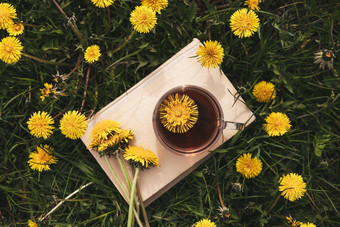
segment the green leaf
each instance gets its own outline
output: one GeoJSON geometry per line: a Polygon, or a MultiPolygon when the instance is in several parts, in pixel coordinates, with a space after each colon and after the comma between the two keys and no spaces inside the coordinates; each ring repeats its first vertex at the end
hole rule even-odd
{"type": "Polygon", "coordinates": [[[330,135],[326,134],[328,135],[315,136],[314,139],[313,143],[314,147],[314,154],[319,157],[323,156],[322,155],[322,153],[326,147],[328,142],[330,141],[330,135]]]}
{"type": "Polygon", "coordinates": [[[183,2],[179,2],[177,5],[178,14],[181,19],[185,18],[186,16],[186,7],[187,7],[183,2]]]}
{"type": "Polygon", "coordinates": [[[189,6],[188,11],[188,18],[191,23],[194,19],[196,15],[197,9],[197,4],[194,2],[189,6]]]}

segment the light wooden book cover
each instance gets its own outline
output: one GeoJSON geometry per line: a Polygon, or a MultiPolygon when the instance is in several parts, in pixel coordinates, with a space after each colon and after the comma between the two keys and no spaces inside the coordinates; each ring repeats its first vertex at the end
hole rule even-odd
{"type": "MultiPolygon", "coordinates": [[[[175,87],[183,85],[193,85],[201,87],[207,90],[215,96],[223,110],[224,120],[250,124],[255,120],[252,113],[243,102],[240,96],[236,101],[234,97],[237,91],[223,72],[217,67],[213,69],[204,68],[197,60],[196,53],[199,46],[203,44],[197,39],[194,40],[150,74],[130,89],[109,104],[92,117],[88,122],[88,127],[84,136],[81,138],[84,144],[88,147],[91,141],[91,132],[97,122],[109,119],[121,123],[123,129],[130,129],[134,131],[134,139],[130,141],[130,145],[137,146],[142,146],[154,152],[158,156],[160,163],[160,167],[154,167],[140,172],[138,182],[143,200],[146,206],[151,203],[195,169],[211,155],[211,152],[207,151],[194,156],[184,156],[167,150],[160,142],[156,136],[154,131],[152,118],[155,107],[161,97],[168,91],[175,87]]],[[[109,166],[106,162],[104,157],[100,157],[99,153],[90,149],[91,153],[110,179],[120,192],[125,199],[128,200],[123,194],[110,170],[109,166]]],[[[214,150],[236,134],[238,130],[223,130],[222,135],[210,150],[214,150]]],[[[117,160],[112,156],[109,161],[123,183],[125,181],[117,160]]],[[[132,177],[130,166],[126,161],[126,165],[132,177]]]]}

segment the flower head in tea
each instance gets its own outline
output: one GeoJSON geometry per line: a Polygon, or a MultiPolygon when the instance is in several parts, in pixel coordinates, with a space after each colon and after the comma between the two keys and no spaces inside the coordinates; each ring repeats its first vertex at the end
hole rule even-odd
{"type": "Polygon", "coordinates": [[[260,20],[256,14],[253,10],[248,10],[247,8],[243,8],[238,10],[233,13],[230,19],[230,25],[232,32],[233,30],[234,35],[238,36],[239,38],[248,37],[252,36],[258,29],[260,24],[260,20]]]}
{"type": "Polygon", "coordinates": [[[194,225],[194,227],[216,227],[216,224],[208,219],[203,219],[201,220],[194,225]]]}
{"type": "Polygon", "coordinates": [[[10,36],[3,38],[0,42],[0,59],[4,62],[8,64],[16,63],[21,58],[22,52],[23,47],[21,42],[15,37],[11,36],[10,36]]]}
{"type": "Polygon", "coordinates": [[[290,120],[286,114],[278,112],[272,112],[265,118],[266,124],[263,125],[265,130],[268,134],[270,136],[280,136],[284,134],[289,131],[291,127],[290,120]]]}
{"type": "Polygon", "coordinates": [[[45,139],[47,139],[53,132],[54,126],[51,126],[54,124],[54,120],[53,119],[48,113],[39,111],[32,114],[30,118],[27,122],[30,133],[34,136],[38,138],[42,137],[45,139]]]}
{"type": "Polygon", "coordinates": [[[260,8],[259,7],[259,3],[261,3],[261,0],[246,0],[244,4],[244,5],[248,5],[248,9],[249,8],[253,10],[257,10],[257,12],[260,8]]]}
{"type": "Polygon", "coordinates": [[[89,147],[94,149],[102,155],[106,154],[110,155],[111,153],[116,151],[118,147],[123,147],[128,144],[128,140],[133,138],[133,130],[123,130],[118,122],[111,120],[104,120],[97,123],[95,127],[92,129],[91,136],[91,142],[89,147]]]}
{"type": "Polygon", "coordinates": [[[274,84],[265,81],[261,81],[255,85],[252,92],[254,96],[258,102],[266,102],[270,100],[273,100],[276,96],[276,92],[274,84]]]}
{"type": "Polygon", "coordinates": [[[242,174],[244,177],[249,178],[253,178],[259,175],[262,169],[262,164],[261,160],[256,157],[252,158],[251,157],[251,153],[245,153],[247,154],[243,154],[243,156],[239,157],[236,162],[236,171],[242,174]]]}
{"type": "Polygon", "coordinates": [[[39,145],[41,146],[37,146],[36,151],[31,153],[29,156],[30,159],[29,159],[28,163],[31,169],[34,170],[41,172],[44,170],[50,170],[50,169],[49,165],[57,162],[57,158],[52,155],[51,152],[54,150],[48,145],[43,145],[45,146],[39,145]]]}
{"type": "Polygon", "coordinates": [[[154,11],[150,8],[146,6],[142,5],[143,6],[137,6],[131,13],[130,18],[130,22],[132,23],[134,30],[135,30],[140,33],[147,33],[151,31],[155,26],[157,23],[156,12],[154,11]]]}
{"type": "Polygon", "coordinates": [[[294,201],[301,198],[304,194],[306,191],[306,184],[303,180],[302,176],[299,175],[295,173],[291,173],[287,175],[285,175],[279,179],[280,186],[279,187],[279,191],[282,191],[281,195],[285,198],[291,201],[294,201]]]}
{"type": "Polygon", "coordinates": [[[141,4],[144,6],[146,6],[150,8],[154,11],[160,14],[162,9],[165,9],[168,5],[168,0],[141,0],[141,4]]]}
{"type": "Polygon", "coordinates": [[[62,134],[66,137],[72,139],[77,139],[84,135],[87,127],[87,124],[86,117],[82,114],[77,111],[67,111],[69,112],[65,113],[60,121],[60,129],[62,134]]]}
{"type": "Polygon", "coordinates": [[[203,47],[201,44],[199,47],[196,53],[198,56],[198,60],[201,64],[203,67],[210,68],[214,68],[221,64],[223,60],[224,54],[224,50],[219,42],[215,41],[212,41],[208,40],[210,41],[205,41],[203,47]]]}
{"type": "Polygon", "coordinates": [[[186,132],[195,125],[198,119],[198,108],[196,104],[193,99],[191,99],[188,95],[176,93],[177,94],[172,94],[167,97],[162,103],[159,109],[161,122],[165,128],[172,132],[177,133],[184,133],[186,132]]]}
{"type": "Polygon", "coordinates": [[[16,9],[10,4],[8,3],[0,3],[0,29],[5,29],[12,25],[13,23],[13,19],[16,19],[17,17],[16,9]]]}
{"type": "Polygon", "coordinates": [[[141,146],[138,147],[134,146],[128,146],[126,149],[125,147],[125,151],[123,155],[126,160],[131,161],[136,164],[146,168],[148,168],[150,164],[151,165],[159,166],[159,160],[156,154],[149,150],[144,148],[141,146]]]}

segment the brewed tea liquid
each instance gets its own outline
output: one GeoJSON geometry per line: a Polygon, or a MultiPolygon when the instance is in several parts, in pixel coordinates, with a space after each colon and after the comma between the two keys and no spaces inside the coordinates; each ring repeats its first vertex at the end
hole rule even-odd
{"type": "Polygon", "coordinates": [[[211,144],[218,134],[219,118],[218,110],[213,101],[210,97],[200,91],[189,89],[177,92],[176,93],[188,95],[189,97],[193,99],[198,107],[198,120],[194,126],[185,133],[173,133],[168,130],[161,124],[159,119],[159,124],[160,135],[165,143],[170,147],[180,152],[187,153],[191,153],[197,151],[197,149],[205,148],[211,144]]]}

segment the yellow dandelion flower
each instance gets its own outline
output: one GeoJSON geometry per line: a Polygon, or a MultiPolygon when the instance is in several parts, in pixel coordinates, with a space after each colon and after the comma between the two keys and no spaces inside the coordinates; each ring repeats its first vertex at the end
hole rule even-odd
{"type": "Polygon", "coordinates": [[[303,223],[294,219],[290,216],[285,218],[289,221],[287,222],[291,224],[291,226],[296,227],[302,224],[303,223]]]}
{"type": "Polygon", "coordinates": [[[43,102],[47,96],[48,98],[50,95],[51,94],[55,94],[56,90],[55,92],[55,89],[51,88],[53,87],[53,85],[48,83],[44,83],[44,88],[40,89],[42,95],[40,97],[43,102]]]}
{"type": "Polygon", "coordinates": [[[281,195],[285,198],[291,201],[294,201],[301,198],[304,194],[306,191],[306,184],[303,180],[302,176],[299,175],[295,173],[291,173],[287,175],[285,175],[279,179],[280,186],[279,187],[279,191],[282,191],[281,195]]]}
{"type": "Polygon", "coordinates": [[[8,64],[16,63],[21,57],[23,47],[20,41],[15,37],[10,36],[2,39],[0,43],[0,59],[4,62],[8,64]]]}
{"type": "Polygon", "coordinates": [[[263,124],[265,130],[268,134],[270,136],[279,136],[283,135],[290,130],[291,126],[290,121],[287,115],[283,113],[277,112],[272,112],[265,118],[266,124],[263,124]]]}
{"type": "Polygon", "coordinates": [[[120,132],[116,133],[117,132],[113,132],[105,139],[98,140],[92,144],[95,145],[92,147],[97,148],[98,153],[99,152],[102,152],[108,149],[108,148],[112,148],[118,145],[121,145],[125,143],[128,143],[129,140],[133,139],[133,131],[129,129],[130,130],[120,130],[120,132]]]}
{"type": "Polygon", "coordinates": [[[246,0],[245,3],[245,5],[247,5],[249,9],[255,10],[259,11],[260,10],[259,5],[260,2],[261,4],[261,0],[246,0]]]}
{"type": "Polygon", "coordinates": [[[84,135],[87,127],[87,121],[85,116],[77,111],[72,110],[74,111],[69,111],[63,115],[62,119],[60,121],[60,129],[62,134],[66,137],[72,139],[77,139],[84,135]]]}
{"type": "Polygon", "coordinates": [[[245,154],[244,154],[237,159],[236,166],[236,171],[242,174],[244,177],[249,178],[253,178],[259,175],[262,170],[262,164],[261,160],[256,157],[252,158],[251,157],[251,153],[247,153],[245,154]]]}
{"type": "Polygon", "coordinates": [[[37,146],[36,151],[31,153],[29,156],[29,161],[27,162],[32,170],[36,170],[40,172],[41,172],[44,170],[50,170],[50,166],[49,165],[57,162],[57,158],[52,155],[51,152],[54,150],[48,145],[43,145],[45,146],[39,145],[41,146],[37,146]]]}
{"type": "Polygon", "coordinates": [[[90,63],[94,63],[92,62],[98,61],[99,57],[101,56],[100,49],[98,45],[92,45],[90,46],[86,49],[84,57],[87,62],[90,63]]]}
{"type": "Polygon", "coordinates": [[[273,100],[276,96],[276,92],[274,84],[265,81],[261,81],[255,85],[252,92],[258,102],[266,102],[270,100],[273,100]]]}
{"type": "Polygon", "coordinates": [[[31,227],[38,227],[38,226],[34,221],[28,220],[28,226],[31,227]]]}
{"type": "Polygon", "coordinates": [[[125,150],[124,154],[123,155],[126,160],[130,160],[137,163],[142,165],[144,167],[148,168],[149,165],[152,165],[159,166],[159,160],[156,154],[149,150],[142,147],[143,146],[138,147],[132,146],[128,146],[125,150]]]}
{"type": "Polygon", "coordinates": [[[6,29],[11,25],[13,24],[13,19],[16,19],[17,17],[16,9],[10,4],[8,3],[0,3],[0,29],[6,29]]]}
{"type": "Polygon", "coordinates": [[[198,60],[202,65],[204,67],[210,68],[214,68],[221,64],[223,60],[224,54],[224,50],[219,42],[215,41],[209,41],[211,40],[203,42],[204,46],[200,45],[196,53],[198,56],[198,60]]]}
{"type": "Polygon", "coordinates": [[[92,148],[96,148],[99,153],[106,151],[108,148],[112,148],[116,146],[120,143],[120,134],[113,134],[115,135],[111,135],[106,139],[98,141],[97,141],[96,145],[94,142],[94,147],[92,148]]]}
{"type": "Polygon", "coordinates": [[[255,33],[258,29],[260,22],[259,18],[253,10],[248,10],[247,8],[243,8],[238,10],[234,12],[230,19],[230,27],[234,34],[240,38],[247,37],[249,37],[255,33]]]}
{"type": "Polygon", "coordinates": [[[161,10],[166,8],[168,5],[168,0],[141,0],[142,7],[143,6],[145,6],[150,8],[154,11],[160,14],[161,14],[161,10]]]}
{"type": "Polygon", "coordinates": [[[107,7],[113,4],[114,2],[114,0],[91,0],[92,2],[96,7],[103,8],[107,7]]]}
{"type": "Polygon", "coordinates": [[[119,133],[119,137],[120,143],[124,143],[125,141],[127,144],[128,140],[134,139],[133,138],[133,131],[129,129],[130,130],[123,130],[119,133]]]}
{"type": "Polygon", "coordinates": [[[38,111],[38,112],[33,113],[30,118],[27,122],[30,133],[34,136],[38,138],[42,137],[45,139],[46,139],[54,132],[51,130],[55,128],[52,126],[54,123],[54,121],[51,116],[47,113],[43,111],[43,112],[38,111]]]}
{"type": "Polygon", "coordinates": [[[312,223],[308,223],[310,222],[306,223],[303,223],[299,226],[302,227],[316,227],[316,225],[312,223]]]}
{"type": "Polygon", "coordinates": [[[105,120],[98,122],[92,130],[91,135],[91,139],[92,141],[96,141],[100,140],[107,139],[109,135],[113,135],[122,131],[121,126],[121,124],[115,121],[111,120],[105,120]]]}
{"type": "Polygon", "coordinates": [[[24,30],[24,26],[22,22],[18,23],[14,23],[8,27],[7,28],[7,32],[8,32],[10,36],[16,36],[22,34],[24,30]]]}
{"type": "Polygon", "coordinates": [[[117,122],[112,120],[104,120],[102,121],[97,123],[95,127],[92,129],[91,136],[91,142],[89,146],[89,148],[91,148],[95,149],[99,152],[101,153],[108,149],[109,148],[113,148],[116,146],[125,142],[127,142],[128,139],[132,138],[132,131],[130,130],[125,131],[121,129],[121,125],[117,122]],[[120,134],[123,133],[122,135],[120,134]]]}
{"type": "Polygon", "coordinates": [[[177,93],[175,95],[171,94],[164,100],[160,106],[159,110],[160,114],[160,120],[164,127],[170,131],[176,133],[184,133],[186,132],[195,125],[198,119],[198,108],[196,104],[193,99],[186,95],[177,93]]]}
{"type": "Polygon", "coordinates": [[[216,227],[216,224],[208,219],[203,219],[201,220],[194,225],[194,227],[216,227]]]}
{"type": "Polygon", "coordinates": [[[156,12],[154,11],[150,8],[142,5],[143,6],[137,6],[131,13],[130,18],[130,22],[132,23],[134,30],[135,30],[140,33],[147,33],[151,31],[151,29],[153,29],[157,23],[156,12]]]}

